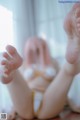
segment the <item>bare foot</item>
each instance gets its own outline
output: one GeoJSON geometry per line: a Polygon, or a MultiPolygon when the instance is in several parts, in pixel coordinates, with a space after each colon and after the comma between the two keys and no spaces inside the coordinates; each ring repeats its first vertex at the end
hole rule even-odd
{"type": "Polygon", "coordinates": [[[78,60],[80,49],[80,4],[78,3],[79,4],[75,4],[72,8],[70,12],[68,14],[65,20],[64,24],[64,28],[68,36],[68,43],[66,55],[66,59],[67,59],[69,63],[73,64],[78,60]]]}
{"type": "Polygon", "coordinates": [[[12,75],[14,71],[20,67],[22,63],[22,59],[19,54],[18,54],[16,50],[13,46],[9,45],[6,47],[7,52],[4,52],[3,55],[3,60],[1,61],[1,65],[4,66],[5,70],[4,68],[4,74],[2,76],[2,82],[6,84],[10,82],[12,79],[12,75]],[[5,61],[4,59],[5,57],[5,61]],[[6,77],[5,75],[6,73],[6,77]]]}
{"type": "Polygon", "coordinates": [[[80,61],[80,4],[78,3],[77,5],[77,3],[72,7],[71,11],[70,11],[65,19],[64,24],[64,28],[68,36],[68,43],[67,47],[66,58],[68,62],[69,63],[73,65],[73,64],[78,65],[79,65],[80,61]]]}

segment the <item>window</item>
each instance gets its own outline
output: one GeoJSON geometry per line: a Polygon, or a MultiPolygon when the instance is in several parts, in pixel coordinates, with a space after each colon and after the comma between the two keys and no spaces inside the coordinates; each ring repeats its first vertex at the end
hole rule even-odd
{"type": "Polygon", "coordinates": [[[8,44],[13,44],[13,15],[11,11],[10,11],[6,8],[0,5],[0,52],[1,52],[6,48],[4,47],[8,44]]]}
{"type": "MultiPolygon", "coordinates": [[[[5,46],[8,44],[13,44],[13,17],[12,12],[7,9],[4,7],[0,5],[0,54],[5,50],[5,46]]],[[[9,111],[10,111],[12,104],[8,91],[5,85],[4,85],[0,83],[0,112],[4,111],[4,110],[8,112],[9,111]]],[[[1,60],[1,55],[0,58],[1,60]]]]}

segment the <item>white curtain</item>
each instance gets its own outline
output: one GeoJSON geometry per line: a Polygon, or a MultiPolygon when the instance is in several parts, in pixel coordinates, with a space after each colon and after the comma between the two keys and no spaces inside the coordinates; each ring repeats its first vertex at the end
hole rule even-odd
{"type": "MultiPolygon", "coordinates": [[[[34,0],[34,8],[35,18],[35,22],[36,26],[35,24],[36,33],[37,35],[47,39],[48,44],[50,48],[51,53],[53,57],[56,57],[62,67],[63,63],[64,65],[65,59],[64,59],[65,57],[66,48],[67,42],[67,37],[63,28],[64,19],[68,12],[71,8],[73,4],[71,3],[61,3],[57,1],[59,0],[34,0]]],[[[73,105],[74,111],[78,112],[76,111],[80,112],[80,110],[77,108],[80,108],[80,73],[78,76],[74,78],[73,82],[68,93],[68,99],[70,103],[73,103],[74,107],[73,105]]]]}
{"type": "MultiPolygon", "coordinates": [[[[26,39],[24,39],[34,35],[35,34],[33,12],[33,4],[32,0],[10,0],[4,1],[6,0],[0,0],[0,60],[2,59],[2,55],[1,55],[4,50],[5,52],[5,46],[9,44],[10,44],[16,47],[16,48],[21,55],[22,55],[23,49],[24,44],[26,39]]],[[[4,86],[0,81],[0,111],[4,111],[9,112],[11,110],[12,106],[11,97],[10,99],[9,93],[5,84],[4,86]]],[[[1,81],[1,76],[0,79],[1,81]]],[[[0,66],[1,68],[1,64],[0,66]]]]}
{"type": "Polygon", "coordinates": [[[50,46],[50,48],[52,56],[57,57],[64,57],[66,48],[66,44],[67,38],[63,28],[63,25],[64,19],[67,13],[70,9],[73,4],[72,3],[68,3],[62,4],[64,3],[59,3],[58,0],[34,0],[34,6],[35,18],[36,28],[35,26],[36,30],[36,34],[39,36],[45,37],[46,38],[48,43],[50,46]]]}
{"type": "MultiPolygon", "coordinates": [[[[0,6],[0,80],[1,82],[1,68],[2,70],[1,66],[2,54],[3,51],[5,51],[5,46],[8,44],[12,44],[13,46],[13,16],[11,11],[10,11],[6,8],[1,5],[0,6]]],[[[11,108],[12,108],[12,104],[11,99],[9,95],[9,93],[6,87],[6,85],[4,85],[0,82],[0,112],[10,112],[11,108]]]]}
{"type": "MultiPolygon", "coordinates": [[[[59,58],[60,63],[62,62],[63,64],[64,60],[63,58],[65,54],[67,38],[63,28],[63,22],[65,17],[67,13],[70,9],[72,5],[72,3],[68,4],[69,3],[62,4],[64,3],[59,3],[58,0],[10,0],[4,1],[6,0],[0,0],[0,4],[7,8],[12,12],[13,16],[13,21],[14,35],[13,42],[11,43],[11,38],[5,39],[4,36],[5,36],[4,31],[2,32],[3,34],[4,41],[1,41],[1,37],[0,40],[0,46],[3,48],[0,48],[0,52],[2,52],[5,47],[2,47],[2,42],[4,42],[5,44],[5,40],[8,42],[6,42],[5,46],[10,43],[12,44],[13,43],[16,48],[17,48],[18,51],[22,56],[24,44],[26,39],[24,39],[34,35],[42,36],[42,37],[46,38],[48,43],[50,47],[51,55],[55,57],[59,58]]],[[[3,101],[1,102],[0,103],[0,108],[6,108],[6,105],[8,106],[7,108],[9,108],[9,104],[11,107],[12,105],[6,86],[0,83],[0,101],[3,101]],[[9,101],[8,99],[9,97],[9,101]]],[[[1,20],[1,16],[0,18],[1,20]]],[[[0,25],[2,25],[1,23],[0,25]]],[[[10,38],[10,35],[9,36],[10,38]]]]}

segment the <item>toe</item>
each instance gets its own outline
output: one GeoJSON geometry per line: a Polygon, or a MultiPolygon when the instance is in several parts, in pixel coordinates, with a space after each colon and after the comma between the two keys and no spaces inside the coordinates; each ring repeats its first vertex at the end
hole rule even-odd
{"type": "Polygon", "coordinates": [[[80,17],[80,8],[77,8],[75,12],[75,17],[78,18],[80,17]]]}
{"type": "Polygon", "coordinates": [[[14,54],[15,54],[16,50],[13,46],[9,45],[6,47],[6,49],[11,56],[14,54]]]}
{"type": "Polygon", "coordinates": [[[12,58],[16,60],[20,60],[18,62],[21,60],[22,63],[22,58],[21,57],[18,53],[17,51],[13,46],[9,45],[6,47],[6,49],[7,51],[12,58]]]}
{"type": "Polygon", "coordinates": [[[80,3],[75,3],[72,8],[72,9],[76,10],[74,9],[80,8],[80,3]]]}
{"type": "Polygon", "coordinates": [[[79,16],[76,20],[77,23],[80,23],[80,18],[79,16]]]}
{"type": "Polygon", "coordinates": [[[78,23],[77,26],[77,28],[80,28],[80,23],[78,23]]]}
{"type": "Polygon", "coordinates": [[[77,30],[80,31],[80,23],[78,23],[77,26],[77,30]]]}
{"type": "Polygon", "coordinates": [[[8,60],[10,60],[11,59],[7,52],[4,52],[3,55],[3,57],[7,59],[8,60]]]}
{"type": "Polygon", "coordinates": [[[6,49],[8,54],[5,54],[4,56],[9,59],[8,62],[7,66],[9,71],[11,71],[18,68],[20,65],[21,67],[21,65],[23,61],[21,57],[18,53],[17,51],[13,46],[9,45],[6,47],[6,49]],[[9,58],[9,56],[10,56],[10,57],[9,58]]]}
{"type": "Polygon", "coordinates": [[[2,60],[1,63],[1,65],[6,65],[7,63],[7,61],[6,60],[2,60]]]}
{"type": "Polygon", "coordinates": [[[80,32],[80,27],[78,30],[79,34],[80,32]]]}
{"type": "Polygon", "coordinates": [[[72,21],[72,12],[71,10],[65,18],[64,23],[64,29],[69,36],[73,36],[72,29],[73,28],[72,21]]]}
{"type": "Polygon", "coordinates": [[[3,84],[8,84],[12,79],[11,75],[10,77],[3,75],[1,81],[3,84]]]}
{"type": "Polygon", "coordinates": [[[73,27],[74,25],[74,29],[76,33],[76,35],[80,36],[80,8],[76,8],[74,15],[73,25],[74,23],[73,27]]]}
{"type": "Polygon", "coordinates": [[[2,60],[1,63],[1,65],[4,65],[5,69],[4,68],[4,73],[9,74],[11,71],[12,67],[8,61],[6,60],[2,60]]]}

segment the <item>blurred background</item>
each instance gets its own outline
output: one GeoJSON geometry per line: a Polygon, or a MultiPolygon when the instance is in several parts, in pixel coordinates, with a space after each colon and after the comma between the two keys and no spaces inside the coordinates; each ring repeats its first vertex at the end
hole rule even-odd
{"type": "MultiPolygon", "coordinates": [[[[58,59],[60,63],[64,64],[64,57],[66,48],[67,38],[67,37],[63,28],[63,25],[64,19],[66,15],[71,8],[72,7],[72,3],[61,3],[57,0],[0,0],[0,53],[1,53],[5,50],[5,46],[9,44],[15,46],[20,54],[23,55],[23,50],[25,42],[28,37],[35,36],[35,35],[39,36],[43,38],[47,41],[52,57],[54,57],[58,59]]],[[[8,99],[8,92],[6,88],[4,87],[5,85],[0,84],[0,100],[3,102],[0,102],[0,109],[8,108],[10,107],[6,107],[10,102],[8,99]]]]}
{"type": "Polygon", "coordinates": [[[49,46],[51,53],[52,56],[61,58],[64,57],[65,53],[67,38],[63,28],[63,25],[64,19],[67,13],[70,9],[72,5],[72,3],[61,3],[57,0],[0,0],[0,52],[4,50],[6,45],[9,44],[11,44],[15,46],[21,55],[22,55],[24,45],[25,41],[27,38],[35,35],[45,38],[49,46]]]}

